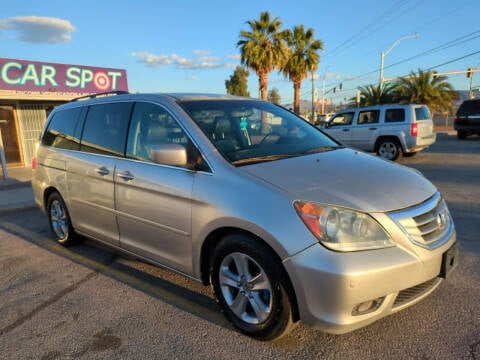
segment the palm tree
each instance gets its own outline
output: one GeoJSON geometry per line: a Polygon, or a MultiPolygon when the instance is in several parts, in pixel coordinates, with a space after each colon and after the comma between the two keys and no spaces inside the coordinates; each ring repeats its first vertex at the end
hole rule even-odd
{"type": "Polygon", "coordinates": [[[278,18],[271,20],[269,12],[261,12],[259,20],[251,20],[247,21],[251,31],[240,31],[240,39],[236,46],[240,48],[241,58],[241,63],[254,70],[259,79],[259,88],[262,100],[267,100],[268,75],[275,69],[279,69],[284,60],[285,55],[287,52],[286,46],[284,42],[285,32],[280,30],[282,24],[278,18]]]}
{"type": "Polygon", "coordinates": [[[310,28],[305,31],[304,25],[294,26],[293,31],[287,31],[286,36],[286,41],[289,47],[288,57],[282,68],[283,74],[293,82],[294,92],[294,112],[298,114],[300,111],[300,90],[302,81],[308,76],[308,72],[311,72],[312,76],[317,69],[320,61],[320,56],[318,51],[324,49],[323,42],[314,38],[314,30],[310,28]]]}
{"type": "Polygon", "coordinates": [[[370,85],[363,87],[359,87],[360,95],[360,101],[358,105],[356,97],[350,99],[350,105],[355,106],[367,106],[381,104],[387,104],[395,102],[396,94],[396,87],[392,85],[384,84],[383,86],[377,85],[370,85]]]}
{"type": "Polygon", "coordinates": [[[453,101],[457,98],[457,94],[454,90],[453,86],[448,82],[446,76],[437,75],[432,71],[424,71],[419,69],[417,74],[412,72],[407,76],[400,78],[397,90],[400,102],[405,103],[419,103],[428,105],[432,112],[441,112],[448,111],[453,105],[453,101]]]}

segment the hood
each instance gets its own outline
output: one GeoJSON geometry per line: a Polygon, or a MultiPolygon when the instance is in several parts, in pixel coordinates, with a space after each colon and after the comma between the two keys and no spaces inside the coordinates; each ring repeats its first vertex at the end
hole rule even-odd
{"type": "Polygon", "coordinates": [[[246,172],[291,194],[294,199],[341,206],[368,212],[384,212],[402,209],[423,202],[437,192],[436,188],[417,171],[367,154],[349,149],[340,149],[332,151],[240,167],[239,170],[246,172]]]}

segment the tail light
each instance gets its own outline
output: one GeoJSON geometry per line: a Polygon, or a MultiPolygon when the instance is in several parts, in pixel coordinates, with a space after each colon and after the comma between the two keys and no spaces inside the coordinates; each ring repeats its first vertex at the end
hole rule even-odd
{"type": "Polygon", "coordinates": [[[33,158],[32,156],[31,165],[32,170],[35,170],[37,166],[37,159],[36,157],[40,143],[38,141],[35,145],[35,150],[34,148],[35,155],[33,158]]]}
{"type": "Polygon", "coordinates": [[[416,123],[412,123],[410,126],[410,135],[413,137],[417,137],[418,133],[418,124],[416,123]]]}

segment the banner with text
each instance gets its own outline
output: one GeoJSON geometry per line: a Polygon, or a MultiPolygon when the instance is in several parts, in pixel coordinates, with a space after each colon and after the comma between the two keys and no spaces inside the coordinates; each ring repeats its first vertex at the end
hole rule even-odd
{"type": "Polygon", "coordinates": [[[9,90],[35,92],[90,93],[95,93],[113,91],[119,90],[124,91],[128,91],[126,70],[122,69],[104,68],[94,67],[79,65],[72,65],[21,60],[16,59],[0,58],[0,90],[9,90]]]}

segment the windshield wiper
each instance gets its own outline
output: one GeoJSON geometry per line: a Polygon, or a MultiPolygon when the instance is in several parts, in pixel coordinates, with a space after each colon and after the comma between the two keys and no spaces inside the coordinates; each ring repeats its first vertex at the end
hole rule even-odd
{"type": "Polygon", "coordinates": [[[332,151],[338,149],[344,148],[344,146],[322,146],[324,147],[319,147],[310,149],[304,152],[303,154],[308,154],[319,153],[323,152],[332,151]]]}
{"type": "Polygon", "coordinates": [[[275,155],[271,155],[254,157],[250,158],[240,159],[232,162],[233,165],[243,165],[259,163],[263,162],[272,161],[288,158],[295,157],[299,156],[299,154],[277,154],[275,155]]]}

